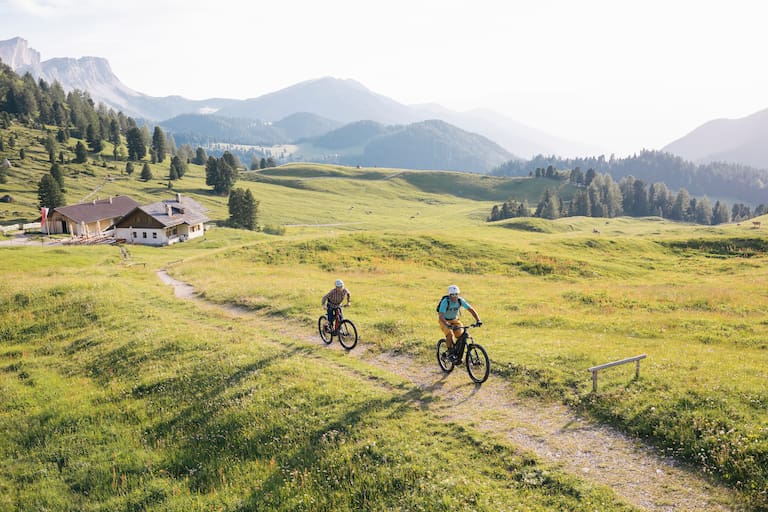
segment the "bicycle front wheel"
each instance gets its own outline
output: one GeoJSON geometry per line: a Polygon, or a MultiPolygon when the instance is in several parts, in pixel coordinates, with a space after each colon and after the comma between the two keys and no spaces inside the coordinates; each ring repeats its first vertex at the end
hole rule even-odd
{"type": "Polygon", "coordinates": [[[448,373],[452,371],[454,367],[454,362],[450,359],[446,341],[445,339],[440,339],[437,344],[437,360],[440,367],[444,372],[448,373]]]}
{"type": "Polygon", "coordinates": [[[326,344],[330,344],[332,341],[331,327],[326,316],[323,315],[318,318],[318,328],[319,334],[322,340],[326,344]]]}
{"type": "Polygon", "coordinates": [[[349,320],[344,319],[339,326],[338,338],[340,343],[345,349],[350,350],[355,347],[358,341],[358,333],[354,324],[349,320]]]}
{"type": "Polygon", "coordinates": [[[486,381],[489,375],[490,367],[490,360],[484,348],[477,344],[471,344],[467,346],[466,361],[466,368],[471,379],[476,383],[482,383],[486,381]]]}

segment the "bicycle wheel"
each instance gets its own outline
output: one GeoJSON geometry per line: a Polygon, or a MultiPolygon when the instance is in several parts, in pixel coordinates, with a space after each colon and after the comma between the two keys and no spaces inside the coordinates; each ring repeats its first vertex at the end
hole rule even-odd
{"type": "Polygon", "coordinates": [[[333,336],[331,333],[331,328],[327,318],[324,314],[318,318],[318,329],[320,336],[322,340],[325,344],[331,344],[333,336]]]}
{"type": "Polygon", "coordinates": [[[490,361],[484,348],[477,344],[471,344],[467,346],[466,359],[466,368],[471,379],[476,383],[482,383],[486,381],[489,375],[490,367],[490,361]]]}
{"type": "Polygon", "coordinates": [[[454,367],[454,363],[450,360],[447,345],[445,339],[440,339],[437,344],[437,360],[440,367],[443,371],[447,373],[452,371],[454,367]]]}
{"type": "Polygon", "coordinates": [[[344,319],[341,323],[339,328],[338,337],[340,343],[345,349],[350,350],[355,347],[358,341],[358,334],[355,325],[350,320],[344,319]]]}

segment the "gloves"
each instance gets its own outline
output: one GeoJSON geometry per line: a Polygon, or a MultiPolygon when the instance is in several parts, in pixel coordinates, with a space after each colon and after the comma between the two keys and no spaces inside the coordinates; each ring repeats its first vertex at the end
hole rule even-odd
{"type": "Polygon", "coordinates": [[[483,325],[483,323],[481,320],[477,320],[476,324],[478,328],[479,327],[483,325]]]}

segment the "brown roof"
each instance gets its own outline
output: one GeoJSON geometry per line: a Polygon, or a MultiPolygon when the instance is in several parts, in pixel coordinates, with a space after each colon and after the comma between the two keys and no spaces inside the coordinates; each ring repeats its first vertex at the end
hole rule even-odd
{"type": "MultiPolygon", "coordinates": [[[[182,224],[194,225],[207,222],[210,220],[205,214],[206,209],[196,201],[188,197],[178,194],[174,200],[165,200],[136,208],[153,218],[164,227],[170,227],[182,224]]],[[[127,224],[131,221],[129,213],[133,214],[134,209],[130,212],[126,213],[125,218],[117,223],[118,227],[128,227],[127,224]]]]}
{"type": "Polygon", "coordinates": [[[54,211],[74,221],[87,223],[121,217],[140,205],[139,203],[127,196],[118,196],[100,200],[95,200],[91,202],[65,206],[56,208],[54,211]]]}

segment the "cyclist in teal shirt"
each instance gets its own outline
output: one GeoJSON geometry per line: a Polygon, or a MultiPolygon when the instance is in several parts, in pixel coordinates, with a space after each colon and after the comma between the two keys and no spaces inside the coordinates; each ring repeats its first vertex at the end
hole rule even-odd
{"type": "Polygon", "coordinates": [[[462,334],[462,330],[456,328],[464,326],[459,319],[461,308],[467,309],[475,319],[477,325],[483,325],[476,310],[465,300],[459,296],[460,291],[458,286],[452,285],[448,287],[448,295],[441,300],[437,309],[439,322],[441,329],[444,333],[447,347],[449,351],[453,348],[454,338],[458,339],[462,334]]]}

